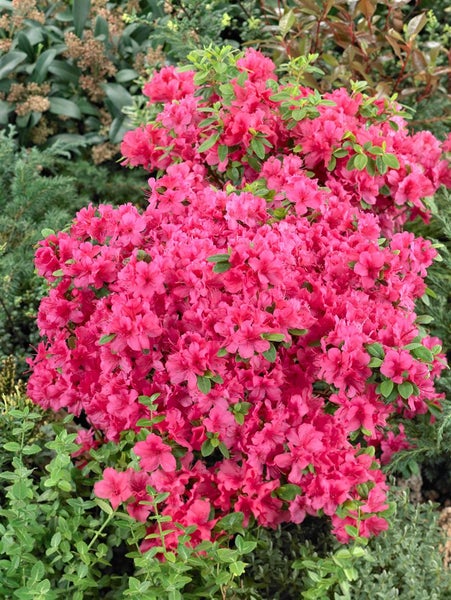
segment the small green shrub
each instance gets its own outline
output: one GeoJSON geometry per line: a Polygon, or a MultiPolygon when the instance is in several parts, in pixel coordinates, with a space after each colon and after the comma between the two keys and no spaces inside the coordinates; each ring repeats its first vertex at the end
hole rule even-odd
{"type": "Polygon", "coordinates": [[[397,510],[392,516],[389,530],[370,540],[366,547],[362,545],[340,546],[323,530],[320,534],[315,523],[315,531],[305,531],[304,526],[280,528],[274,532],[259,530],[257,549],[247,559],[250,564],[244,576],[244,588],[251,591],[260,600],[297,600],[303,598],[307,600],[366,600],[370,599],[391,600],[445,600],[451,597],[451,575],[443,568],[443,557],[439,550],[443,537],[437,523],[438,513],[432,504],[413,505],[405,492],[396,491],[391,495],[397,510]]]}
{"type": "MultiPolygon", "coordinates": [[[[0,543],[0,597],[5,599],[34,600],[53,600],[59,598],[69,598],[73,600],[133,598],[137,600],[193,600],[197,598],[226,598],[235,589],[240,590],[239,579],[246,565],[243,558],[257,546],[245,533],[238,519],[234,530],[238,535],[228,548],[223,538],[196,548],[181,545],[178,555],[165,551],[163,533],[160,544],[144,555],[139,550],[139,541],[145,536],[145,525],[137,522],[126,513],[115,512],[108,503],[99,499],[92,500],[93,481],[88,474],[103,467],[103,461],[113,460],[117,463],[121,450],[112,444],[102,449],[83,471],[84,457],[75,462],[71,455],[80,448],[75,442],[77,434],[71,418],[61,414],[59,420],[49,424],[45,414],[26,399],[21,388],[11,388],[10,373],[0,372],[0,388],[9,391],[1,395],[0,408],[0,543]]],[[[152,501],[152,518],[162,523],[168,518],[158,516],[158,504],[164,499],[155,494],[152,501]]],[[[189,542],[189,529],[181,540],[189,542]]],[[[123,446],[130,440],[124,439],[123,446]]]]}
{"type": "Polygon", "coordinates": [[[103,590],[102,598],[114,598],[115,590],[124,587],[125,573],[108,576],[105,571],[106,567],[120,549],[119,530],[104,543],[102,532],[108,533],[109,516],[101,510],[97,504],[89,499],[85,481],[71,462],[70,453],[76,450],[75,433],[67,433],[63,426],[53,425],[56,434],[49,440],[51,429],[42,412],[36,410],[20,393],[2,395],[0,407],[0,426],[2,445],[2,471],[0,478],[0,597],[36,600],[47,600],[62,597],[78,599],[98,597],[99,590],[103,590]]]}

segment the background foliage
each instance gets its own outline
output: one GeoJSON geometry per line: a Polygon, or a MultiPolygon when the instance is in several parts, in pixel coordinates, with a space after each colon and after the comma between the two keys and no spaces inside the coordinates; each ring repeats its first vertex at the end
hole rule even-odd
{"type": "Polygon", "coordinates": [[[446,22],[449,11],[442,3],[380,0],[362,0],[355,2],[323,0],[318,2],[311,0],[283,0],[277,3],[265,1],[261,3],[265,32],[271,33],[271,38],[260,42],[262,47],[270,50],[278,63],[283,62],[288,58],[313,55],[313,65],[321,70],[321,74],[306,73],[304,79],[306,85],[325,91],[335,87],[348,86],[350,79],[366,81],[370,93],[388,95],[399,94],[399,100],[416,109],[415,124],[417,128],[431,128],[438,134],[446,134],[450,116],[442,114],[449,102],[449,85],[450,61],[449,55],[450,29],[446,22]]]}

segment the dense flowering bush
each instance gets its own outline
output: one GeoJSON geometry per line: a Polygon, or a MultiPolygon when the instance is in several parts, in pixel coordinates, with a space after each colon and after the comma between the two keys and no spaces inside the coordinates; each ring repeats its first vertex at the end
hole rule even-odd
{"type": "MultiPolygon", "coordinates": [[[[191,55],[198,72],[164,67],[143,89],[155,109],[155,119],[145,127],[126,134],[122,147],[126,165],[142,166],[151,172],[148,209],[140,213],[133,205],[88,207],[79,212],[69,231],[47,236],[36,252],[37,271],[53,285],[39,310],[38,324],[47,341],[39,345],[27,391],[40,406],[85,414],[94,431],[80,434],[81,451],[133,429],[139,436],[129,468],[123,472],[108,466],[94,491],[116,508],[123,502],[131,516],[146,523],[151,509],[150,489],[168,493],[161,512],[184,526],[196,525],[192,543],[219,535],[221,518],[235,511],[269,528],[287,520],[300,524],[306,515],[330,515],[337,539],[375,534],[386,528],[386,483],[380,465],[407,443],[399,420],[433,412],[441,405],[433,384],[444,365],[439,341],[428,336],[414,310],[415,300],[425,293],[424,276],[436,253],[429,242],[401,230],[402,223],[415,213],[427,214],[421,200],[451,179],[438,142],[428,131],[410,136],[395,104],[340,90],[323,96],[298,86],[293,75],[279,83],[272,62],[252,49],[237,56],[226,48],[191,55]]],[[[179,531],[167,522],[166,547],[176,547],[179,531]]],[[[153,536],[142,543],[145,550],[156,543],[153,536]]]]}

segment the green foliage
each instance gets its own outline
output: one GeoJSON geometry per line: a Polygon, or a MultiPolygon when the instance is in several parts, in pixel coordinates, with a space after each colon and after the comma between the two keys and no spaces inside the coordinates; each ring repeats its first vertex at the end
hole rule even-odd
{"type": "Polygon", "coordinates": [[[319,531],[316,522],[313,530],[309,530],[308,520],[298,527],[285,526],[273,532],[259,530],[257,550],[247,559],[250,564],[244,576],[244,587],[250,597],[262,600],[296,600],[301,598],[319,600],[366,600],[370,599],[443,600],[451,595],[451,577],[444,569],[439,547],[444,540],[437,523],[437,512],[432,504],[412,505],[405,493],[395,491],[392,498],[396,503],[396,512],[391,518],[390,529],[379,536],[370,540],[367,546],[356,544],[341,547],[325,530],[319,531]]]}
{"type": "Polygon", "coordinates": [[[21,145],[43,144],[63,140],[81,149],[94,146],[93,157],[98,163],[117,155],[117,144],[128,127],[127,119],[121,109],[131,103],[131,94],[138,90],[137,79],[146,73],[146,69],[163,60],[161,53],[154,50],[149,38],[150,27],[142,24],[126,24],[123,19],[124,12],[130,5],[139,6],[141,11],[149,11],[154,4],[151,0],[99,2],[85,0],[52,2],[48,0],[20,3],[2,0],[3,17],[0,26],[0,125],[16,124],[21,145]]]}
{"type": "Polygon", "coordinates": [[[110,524],[111,516],[101,510],[96,502],[89,499],[91,483],[83,477],[71,460],[70,453],[78,448],[74,441],[76,434],[66,432],[67,419],[50,427],[43,414],[34,407],[20,394],[3,396],[0,406],[0,425],[2,448],[2,471],[0,478],[0,597],[5,598],[44,600],[69,597],[78,600],[89,598],[118,598],[117,591],[125,587],[126,573],[117,569],[112,574],[108,565],[119,555],[123,565],[128,565],[119,546],[129,532],[117,526],[113,534],[110,524]]]}
{"type": "Polygon", "coordinates": [[[451,576],[449,571],[444,571],[443,558],[439,550],[443,537],[437,524],[438,513],[432,504],[413,505],[406,494],[397,494],[396,499],[397,511],[389,530],[370,541],[366,560],[360,561],[356,566],[359,575],[352,586],[352,600],[378,599],[383,600],[401,599],[406,600],[444,600],[451,597],[451,576]]]}
{"type": "Polygon", "coordinates": [[[180,0],[170,1],[158,0],[153,3],[152,10],[146,15],[144,11],[140,14],[130,14],[127,20],[133,23],[139,23],[147,25],[151,28],[151,35],[152,43],[160,46],[166,58],[175,63],[184,63],[188,52],[205,46],[227,44],[232,45],[236,48],[261,34],[262,24],[260,17],[260,9],[258,0],[234,0],[230,1],[222,0],[180,0]]]}
{"type": "MultiPolygon", "coordinates": [[[[78,449],[72,418],[61,415],[60,420],[52,424],[47,422],[45,414],[30,403],[19,389],[11,390],[10,374],[4,373],[0,375],[0,385],[9,392],[2,395],[0,406],[0,437],[2,468],[0,481],[0,597],[24,600],[71,598],[75,600],[133,598],[137,600],[193,600],[197,598],[225,598],[234,590],[240,590],[240,579],[246,566],[245,558],[257,545],[243,529],[243,514],[232,514],[217,526],[219,534],[223,528],[230,532],[214,542],[204,542],[194,549],[188,544],[193,528],[186,528],[177,553],[166,551],[165,538],[171,530],[162,528],[168,524],[168,517],[159,515],[158,506],[168,495],[153,493],[151,518],[161,526],[155,546],[143,555],[138,546],[145,534],[145,525],[137,522],[126,513],[114,511],[107,501],[92,498],[93,472],[100,472],[108,462],[118,465],[124,455],[123,449],[133,442],[135,433],[126,434],[120,445],[109,444],[101,448],[87,464],[83,457],[78,468],[70,454],[78,449]]],[[[184,529],[175,523],[173,527],[184,529]]]]}

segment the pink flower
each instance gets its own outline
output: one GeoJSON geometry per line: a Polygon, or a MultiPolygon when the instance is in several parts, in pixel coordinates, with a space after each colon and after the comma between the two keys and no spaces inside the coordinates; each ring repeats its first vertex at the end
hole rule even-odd
{"type": "Polygon", "coordinates": [[[94,492],[98,497],[110,500],[113,510],[116,510],[121,503],[129,499],[132,494],[129,484],[127,473],[123,472],[117,472],[114,468],[107,467],[103,473],[103,479],[94,484],[94,492]]]}
{"type": "Polygon", "coordinates": [[[388,350],[386,354],[383,362],[380,368],[382,374],[389,378],[395,383],[400,384],[406,379],[408,379],[409,371],[413,364],[413,358],[406,350],[388,350]]]}
{"type": "Polygon", "coordinates": [[[160,437],[152,433],[150,433],[144,441],[136,443],[134,447],[134,452],[141,458],[140,463],[141,468],[142,468],[149,472],[156,470],[160,466],[165,471],[174,471],[176,468],[176,460],[172,453],[171,448],[162,441],[160,437]]]}

